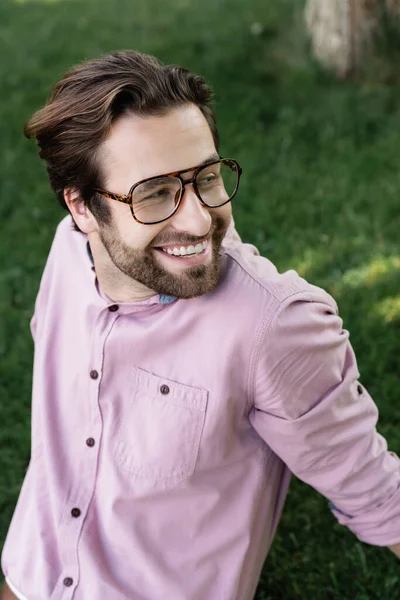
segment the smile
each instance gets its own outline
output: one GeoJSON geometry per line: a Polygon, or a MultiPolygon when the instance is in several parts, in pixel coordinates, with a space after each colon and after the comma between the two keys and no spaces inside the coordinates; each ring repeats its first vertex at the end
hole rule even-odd
{"type": "Polygon", "coordinates": [[[171,246],[159,248],[164,252],[170,255],[179,256],[185,256],[192,257],[200,254],[205,251],[208,245],[208,241],[207,240],[194,246],[193,245],[185,246],[171,246]]]}

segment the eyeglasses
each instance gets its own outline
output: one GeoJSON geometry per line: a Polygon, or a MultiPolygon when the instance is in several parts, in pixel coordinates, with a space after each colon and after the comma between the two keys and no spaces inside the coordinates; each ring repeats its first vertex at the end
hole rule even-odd
{"type": "Polygon", "coordinates": [[[101,189],[95,188],[95,192],[104,197],[131,205],[130,206],[132,215],[137,222],[150,225],[162,222],[170,218],[178,209],[181,203],[186,185],[192,184],[195,193],[202,204],[207,207],[212,208],[220,207],[230,202],[237,192],[242,169],[235,160],[221,158],[200,166],[149,178],[138,182],[133,185],[127,195],[114,194],[101,189]],[[188,180],[184,181],[180,175],[193,171],[192,177],[188,180]]]}

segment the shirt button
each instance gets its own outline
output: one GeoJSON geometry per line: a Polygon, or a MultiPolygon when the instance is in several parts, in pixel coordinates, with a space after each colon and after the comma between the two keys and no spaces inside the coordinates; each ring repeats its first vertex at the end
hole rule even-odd
{"type": "Polygon", "coordinates": [[[64,586],[69,587],[73,585],[73,579],[70,577],[65,577],[63,581],[64,586]]]}
{"type": "Polygon", "coordinates": [[[111,312],[116,312],[119,308],[119,306],[115,304],[116,305],[112,305],[108,307],[108,310],[111,312]]]}
{"type": "Polygon", "coordinates": [[[73,508],[71,511],[71,515],[76,518],[78,518],[81,514],[81,510],[78,508],[73,508]]]}
{"type": "Polygon", "coordinates": [[[95,380],[96,379],[98,378],[98,372],[96,370],[92,370],[91,372],[90,370],[90,377],[95,380]]]}
{"type": "Polygon", "coordinates": [[[92,439],[91,437],[86,440],[86,443],[88,447],[93,447],[95,445],[95,441],[93,437],[92,439]]]}
{"type": "Polygon", "coordinates": [[[166,385],[165,384],[161,386],[160,390],[161,394],[165,395],[169,394],[170,390],[170,388],[166,385]]]}

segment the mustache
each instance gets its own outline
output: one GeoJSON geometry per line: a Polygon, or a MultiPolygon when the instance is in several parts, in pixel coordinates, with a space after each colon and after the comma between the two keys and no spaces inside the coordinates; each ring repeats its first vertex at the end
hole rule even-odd
{"type": "Polygon", "coordinates": [[[180,245],[195,245],[203,242],[213,236],[215,232],[221,230],[224,225],[224,221],[219,219],[218,219],[214,222],[213,222],[207,235],[199,237],[188,234],[175,232],[175,233],[165,234],[161,239],[161,237],[153,243],[152,242],[152,247],[158,247],[170,245],[180,245]]]}

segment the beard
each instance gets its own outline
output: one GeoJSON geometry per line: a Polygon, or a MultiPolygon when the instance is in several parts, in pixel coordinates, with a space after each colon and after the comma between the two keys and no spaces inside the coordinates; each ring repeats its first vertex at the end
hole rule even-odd
{"type": "MultiPolygon", "coordinates": [[[[188,299],[200,296],[210,292],[217,286],[220,278],[221,249],[222,243],[228,228],[229,224],[223,217],[212,217],[210,242],[212,246],[212,257],[209,264],[184,268],[178,273],[170,271],[158,262],[156,254],[159,251],[149,246],[142,250],[133,249],[121,240],[113,226],[103,226],[99,233],[100,239],[111,260],[120,272],[159,294],[171,296],[181,299],[188,299]]],[[[173,241],[178,244],[197,244],[200,240],[185,234],[184,237],[176,234],[173,241]]],[[[164,240],[164,244],[169,243],[164,240]]]]}

